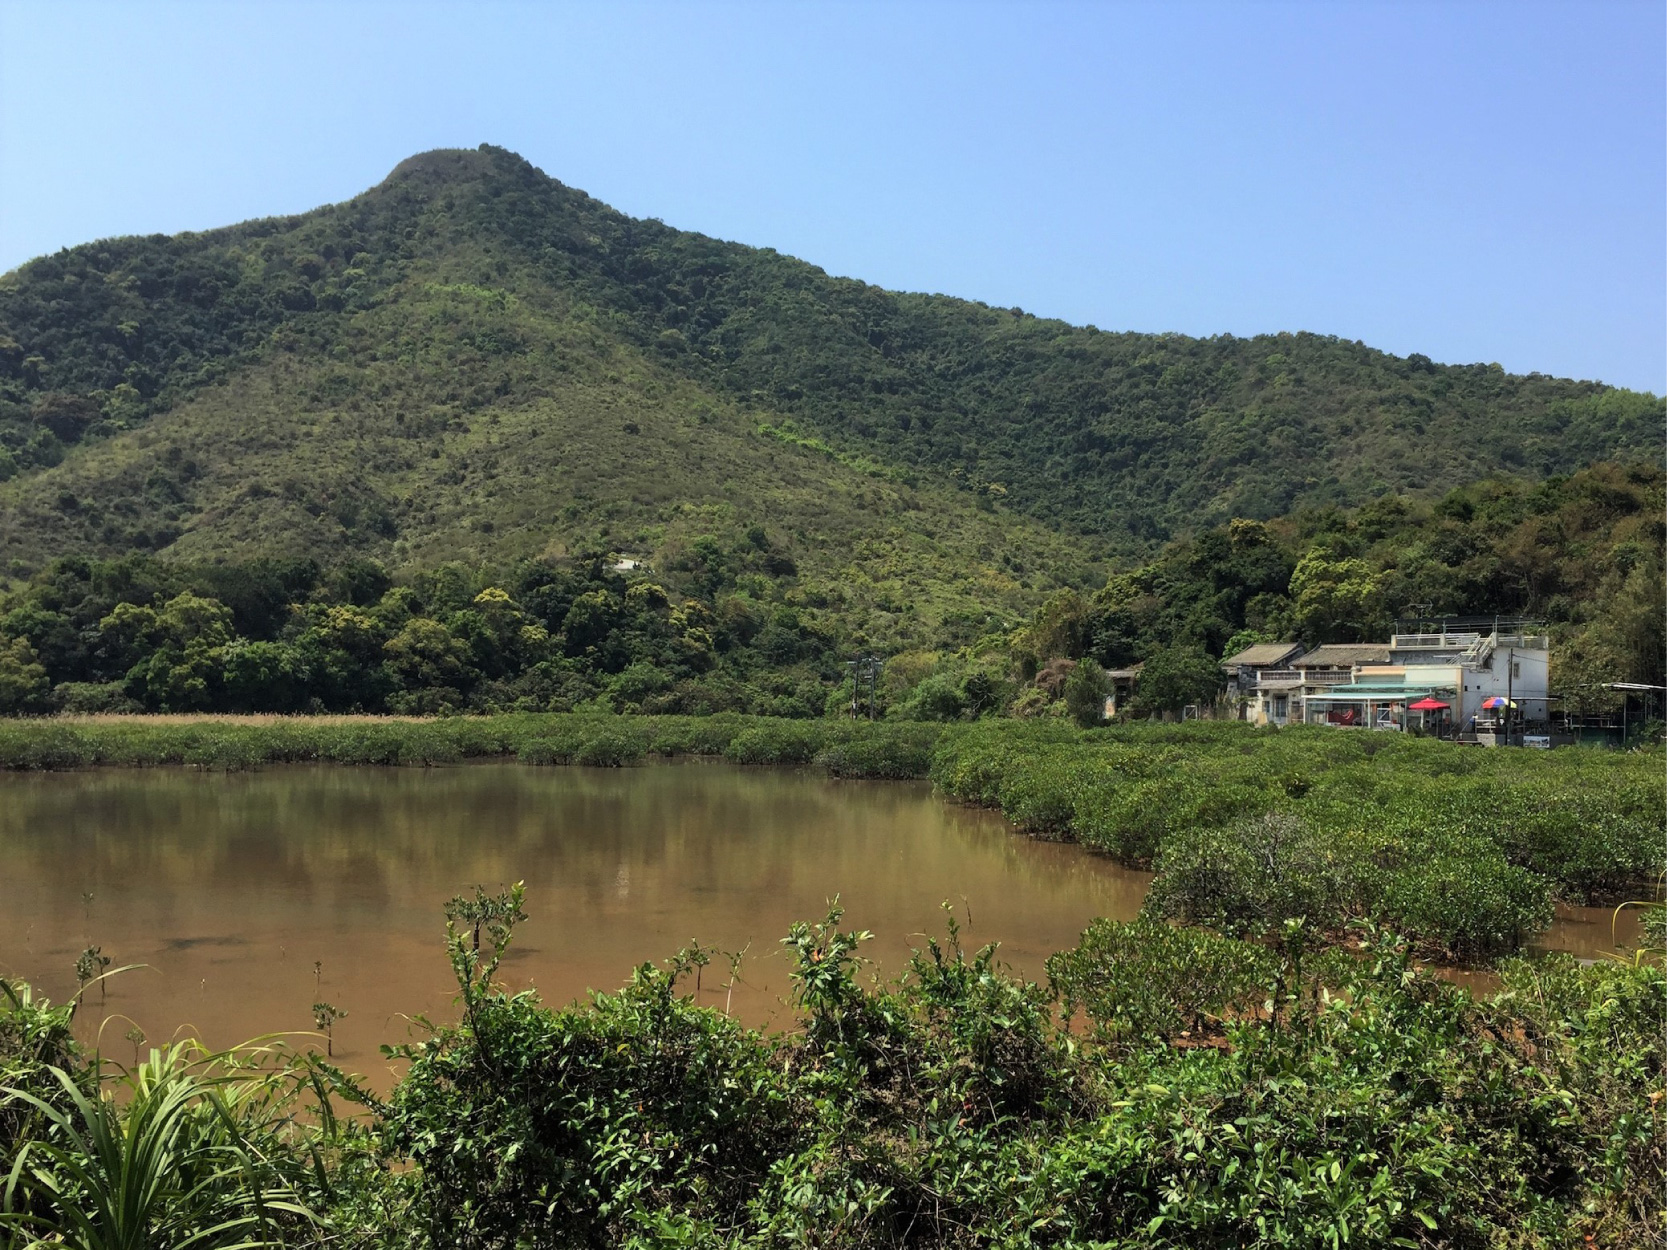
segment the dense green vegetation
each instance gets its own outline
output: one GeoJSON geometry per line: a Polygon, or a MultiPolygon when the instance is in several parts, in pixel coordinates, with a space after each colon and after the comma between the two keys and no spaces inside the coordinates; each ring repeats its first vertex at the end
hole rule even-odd
{"type": "Polygon", "coordinates": [[[1374,633],[1412,603],[1440,612],[1541,614],[1565,627],[1565,672],[1595,700],[1601,678],[1660,679],[1662,401],[1606,387],[1394,358],[1315,335],[1243,340],[1107,334],[941,297],[894,295],[777,255],[628,219],[495,148],[419,156],[349,204],[195,235],[107,240],[34,261],[0,280],[0,579],[0,712],[130,701],[146,709],[567,708],[604,696],[615,706],[820,715],[850,652],[911,653],[888,674],[887,700],[905,715],[943,718],[1054,705],[1066,676],[1031,685],[1051,659],[1151,663],[1151,709],[1197,700],[1214,671],[1198,658],[1255,636],[1343,639],[1374,633]],[[662,588],[669,616],[691,605],[718,661],[674,655],[636,613],[595,656],[536,590],[573,577],[616,599],[629,589],[598,566],[615,551],[650,566],[623,580],[662,588]],[[163,613],[183,590],[232,610],[195,609],[193,674],[150,652],[181,629],[136,630],[119,646],[101,624],[121,602],[163,613]],[[494,588],[554,642],[485,655],[472,596],[494,588]],[[319,643],[316,617],[328,607],[381,608],[388,628],[360,629],[360,655],[319,643]],[[378,603],[369,558],[416,596],[378,603]],[[387,652],[410,619],[423,619],[418,659],[387,652]]]}
{"type": "Polygon", "coordinates": [[[1304,917],[1316,932],[1338,935],[1355,918],[1387,922],[1429,952],[1471,958],[1512,950],[1549,923],[1554,899],[1583,902],[1611,899],[1667,870],[1667,793],[1660,752],[1624,754],[1575,749],[1546,756],[1469,750],[1425,739],[1300,727],[1273,732],[1208,722],[1077,733],[1058,726],[985,726],[941,737],[931,774],[945,794],[999,809],[1020,828],[1043,836],[1068,838],[1158,870],[1146,911],[1248,936],[1267,937],[1290,917],[1304,917]]]}
{"type": "Polygon", "coordinates": [[[62,769],[89,766],[140,767],[178,764],[226,770],[293,762],[431,766],[473,759],[514,757],[530,764],[625,766],[655,756],[695,755],[721,757],[743,764],[780,765],[818,764],[839,775],[885,779],[926,778],[941,728],[935,725],[789,720],[722,714],[701,717],[511,714],[492,717],[453,717],[429,720],[369,718],[177,719],[129,718],[0,723],[0,769],[62,769]]]}
{"type": "MultiPolygon", "coordinates": [[[[1139,923],[1097,922],[1032,985],[947,934],[886,986],[859,978],[861,940],[833,915],[788,934],[798,1028],[765,1036],[684,996],[682,979],[722,954],[693,946],[588,1004],[556,1010],[493,983],[522,907],[521,896],[459,898],[446,914],[460,1020],[397,1054],[406,1075],[382,1101],[328,1064],[330,1003],[316,1004],[327,1058],[264,1048],[218,1056],[181,1044],[119,1069],[73,1044],[72,1011],[0,981],[0,1244],[108,1246],[1369,1246],[1542,1247],[1660,1242],[1665,1237],[1660,952],[1625,962],[1507,962],[1500,993],[1480,1000],[1414,970],[1413,954],[1477,962],[1518,950],[1562,901],[1614,900],[1667,870],[1662,753],[1484,752],[1392,735],[1210,723],[1099,726],[1109,669],[1142,662],[1137,716],[1212,699],[1222,656],[1254,641],[1378,639],[1400,614],[1535,616],[1554,633],[1553,683],[1571,711],[1603,710],[1613,679],[1664,684],[1662,401],[1600,385],[1403,359],[1314,334],[1210,339],[1106,333],[942,297],[888,293],[781,256],[626,218],[498,149],[418,156],[351,203],[196,235],[108,240],[40,259],[0,279],[0,767],[451,763],[480,757],[611,767],[679,753],[821,768],[844,778],[924,778],[1019,825],[1157,870],[1139,923]],[[871,722],[846,720],[857,654],[883,655],[871,722]],[[202,712],[344,713],[216,720],[202,712]]],[[[89,947],[77,976],[90,985],[109,961],[89,947]]]]}
{"type": "MultiPolygon", "coordinates": [[[[525,559],[557,564],[595,552],[623,551],[649,563],[657,580],[674,592],[708,596],[720,588],[782,600],[888,648],[941,636],[973,636],[990,621],[1014,623],[1056,585],[1093,583],[1093,550],[1010,512],[986,510],[946,483],[902,481],[760,433],[753,419],[721,399],[709,402],[652,361],[581,356],[547,386],[511,378],[521,401],[483,413],[426,415],[424,388],[453,386],[477,320],[500,315],[439,283],[433,310],[390,305],[374,315],[400,320],[388,333],[410,337],[409,351],[348,367],[326,352],[284,352],[226,385],[153,419],[144,430],[87,445],[57,469],[0,485],[0,574],[34,572],[65,553],[106,558],[161,550],[170,560],[197,564],[309,558],[330,566],[369,552],[404,579],[456,561],[503,576],[525,559]],[[343,378],[371,393],[338,412],[330,398],[343,378]],[[762,530],[771,563],[738,559],[762,530]]],[[[533,327],[557,353],[573,328],[548,317],[533,327]]]]}
{"type": "Polygon", "coordinates": [[[582,561],[521,563],[497,585],[456,564],[395,587],[372,561],[323,570],[310,560],[195,566],[138,558],[107,562],[59,560],[0,619],[0,640],[18,639],[0,657],[0,708],[16,711],[302,711],[436,713],[464,708],[673,712],[743,711],[797,717],[820,717],[843,675],[834,639],[804,620],[791,606],[737,588],[737,582],[785,575],[793,566],[758,529],[730,548],[711,543],[698,553],[706,595],[676,598],[647,577],[624,578],[599,555],[582,561]]]}
{"type": "Polygon", "coordinates": [[[91,1062],[68,1041],[68,1013],[10,985],[0,1012],[0,1166],[11,1179],[0,1199],[0,1221],[48,1244],[520,1247],[1423,1246],[1645,1245],[1662,1236],[1661,1012],[1667,981],[1654,958],[1581,967],[1566,958],[1508,965],[1502,992],[1483,999],[1417,971],[1395,938],[1363,929],[1357,951],[1318,955],[1296,922],[1272,945],[1101,921],[1050,964],[1050,986],[1015,980],[988,949],[964,952],[954,931],[921,949],[898,982],[871,986],[860,975],[862,934],[839,929],[837,911],[786,936],[799,1027],[765,1036],[684,995],[682,979],[717,953],[690,946],[660,968],[645,963],[622,990],[558,1011],[492,983],[524,905],[518,888],[506,896],[459,898],[448,910],[447,948],[460,991],[459,1022],[397,1052],[406,1073],[385,1102],[359,1090],[315,1054],[252,1068],[247,1058],[156,1050],[132,1072],[91,1062]],[[329,1113],[325,1094],[361,1108],[351,1120],[329,1113]],[[92,1100],[99,1085],[126,1087],[121,1098],[92,1100]],[[1064,1024],[1074,1010],[1087,1025],[1073,1037],[1064,1024]]]}
{"type": "Polygon", "coordinates": [[[1113,668],[1144,661],[1135,713],[1211,701],[1222,679],[1215,658],[1256,640],[1300,639],[1310,643],[1383,639],[1407,604],[1429,614],[1535,616],[1553,632],[1553,685],[1571,712],[1601,710],[1615,698],[1601,683],[1620,680],[1665,684],[1663,478],[1660,468],[1604,464],[1538,485],[1492,480],[1455,491],[1431,505],[1392,495],[1353,512],[1314,511],[1263,523],[1242,520],[1180,540],[1092,592],[1058,589],[1025,620],[1003,611],[926,614],[914,599],[871,610],[803,575],[788,547],[762,526],[700,538],[653,571],[615,569],[603,554],[522,560],[504,568],[451,562],[394,581],[378,562],[273,558],[219,564],[135,556],[114,560],[61,558],[0,600],[0,712],[594,710],[816,717],[850,707],[847,657],[883,637],[933,642],[892,651],[877,693],[877,708],[894,719],[939,720],[1070,712],[1086,725],[1096,720],[1105,685],[1085,659],[1113,668]]]}
{"type": "Polygon", "coordinates": [[[1239,519],[1171,543],[1152,560],[1113,574],[1092,594],[1065,587],[1051,595],[1022,628],[965,646],[913,651],[892,659],[886,689],[897,715],[952,717],[977,714],[967,684],[998,680],[996,702],[1017,715],[1065,714],[1072,663],[1087,660],[1112,668],[1144,664],[1131,713],[1138,716],[1212,701],[1223,682],[1216,660],[1257,642],[1298,641],[1307,644],[1387,640],[1398,617],[1525,617],[1542,622],[1552,641],[1552,689],[1567,712],[1583,714],[1614,709],[1618,698],[1604,683],[1622,681],[1667,685],[1666,479],[1659,466],[1601,464],[1533,485],[1504,479],[1473,483],[1432,502],[1391,495],[1354,510],[1313,509],[1264,522],[1239,519]]]}
{"type": "Polygon", "coordinates": [[[1663,406],[1656,397],[1480,365],[1444,366],[1314,334],[1208,339],[1102,332],[946,297],[894,294],[777,254],[629,219],[499,149],[419,155],[357,199],[311,213],[190,235],[105,240],[32,261],[0,282],[0,474],[19,478],[0,492],[9,557],[36,566],[50,553],[179,548],[181,554],[301,554],[326,543],[420,567],[448,546],[512,560],[555,544],[589,546],[604,525],[620,546],[678,528],[678,506],[740,506],[744,518],[785,529],[819,514],[781,488],[768,463],[819,467],[836,521],[879,521],[921,502],[932,514],[992,507],[1138,546],[1192,525],[1367,501],[1387,491],[1439,492],[1504,470],[1538,478],[1609,456],[1658,457],[1663,406]]]}

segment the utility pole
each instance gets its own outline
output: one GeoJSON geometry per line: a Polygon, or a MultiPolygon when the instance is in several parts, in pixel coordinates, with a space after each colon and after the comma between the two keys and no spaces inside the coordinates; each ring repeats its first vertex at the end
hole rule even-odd
{"type": "Polygon", "coordinates": [[[1506,723],[1507,727],[1506,738],[1506,746],[1514,744],[1515,705],[1513,700],[1514,656],[1514,648],[1507,648],[1506,664],[1507,671],[1506,723]]]}
{"type": "Polygon", "coordinates": [[[863,685],[865,678],[868,686],[867,699],[868,720],[876,720],[877,710],[877,683],[882,663],[881,657],[871,654],[859,654],[855,659],[847,661],[846,665],[852,676],[853,687],[850,711],[852,719],[859,719],[861,715],[863,685]]]}

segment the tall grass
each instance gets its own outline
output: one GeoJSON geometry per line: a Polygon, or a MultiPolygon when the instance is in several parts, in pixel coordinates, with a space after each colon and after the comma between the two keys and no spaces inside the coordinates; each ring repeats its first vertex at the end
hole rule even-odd
{"type": "Polygon", "coordinates": [[[300,1200],[310,1169],[295,1147],[306,1135],[295,1130],[291,1108],[306,1083],[294,1078],[298,1062],[274,1065],[261,1062],[270,1052],[258,1047],[239,1053],[215,1053],[190,1040],[158,1050],[116,1078],[89,1084],[78,1071],[53,1066],[27,1084],[0,1088],[4,1103],[33,1113],[33,1125],[7,1154],[8,1173],[0,1201],[0,1226],[21,1245],[71,1245],[90,1250],[143,1250],[159,1246],[274,1247],[287,1244],[286,1230],[316,1219],[300,1200]]]}

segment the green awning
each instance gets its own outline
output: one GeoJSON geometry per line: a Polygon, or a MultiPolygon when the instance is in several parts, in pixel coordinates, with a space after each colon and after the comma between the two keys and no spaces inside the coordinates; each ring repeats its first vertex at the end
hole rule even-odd
{"type": "Polygon", "coordinates": [[[1331,687],[1319,692],[1304,696],[1307,702],[1325,701],[1356,702],[1374,701],[1379,702],[1411,700],[1434,695],[1455,693],[1454,687],[1440,687],[1368,684],[1361,684],[1331,687]]]}

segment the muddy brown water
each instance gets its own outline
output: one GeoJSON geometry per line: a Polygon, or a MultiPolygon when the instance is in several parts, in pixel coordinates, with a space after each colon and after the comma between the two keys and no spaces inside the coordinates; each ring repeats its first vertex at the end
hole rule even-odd
{"type": "MultiPolygon", "coordinates": [[[[193,1032],[214,1047],[312,1026],[311,1004],[322,998],[349,1013],[335,1025],[335,1058],[384,1086],[392,1076],[377,1047],[415,1037],[408,1017],[453,1018],[455,988],[442,949],[443,902],[472,886],[527,882],[529,919],[520,929],[503,979],[557,1004],[620,985],[639,962],[663,959],[689,941],[747,954],[732,994],[721,957],[702,973],[700,999],[758,1025],[785,1024],[788,975],[779,940],[795,920],[819,918],[835,895],[846,907],[845,925],[874,931],[865,950],[881,973],[896,973],[927,933],[943,933],[942,902],[951,902],[969,947],[996,940],[1006,961],[1032,978],[1095,917],[1133,918],[1151,879],[1077,847],[1026,839],[994,814],[949,804],[923,783],[843,783],[809,771],[745,768],[693,761],[617,770],[486,764],[434,769],[286,767],[232,775],[168,769],[0,776],[0,969],[60,1001],[75,991],[74,960],[91,943],[119,964],[143,964],[91,991],[77,1026],[88,1041],[102,1028],[105,1053],[132,1058],[124,1033],[136,1024],[153,1041],[193,1032]]],[[[1591,957],[1612,948],[1608,910],[1567,908],[1543,944],[1591,957]]]]}

